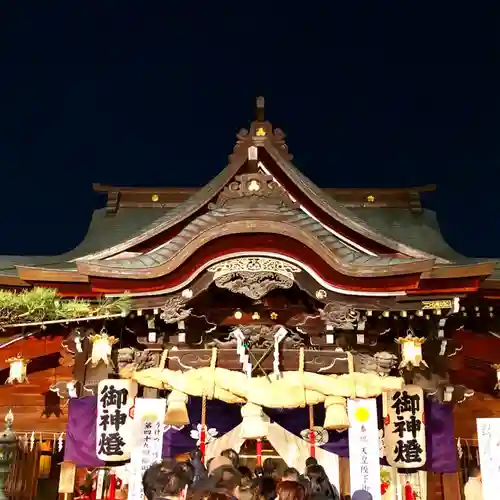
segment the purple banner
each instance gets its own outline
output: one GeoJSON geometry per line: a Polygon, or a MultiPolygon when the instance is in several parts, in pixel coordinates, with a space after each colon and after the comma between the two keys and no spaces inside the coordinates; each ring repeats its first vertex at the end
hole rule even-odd
{"type": "Polygon", "coordinates": [[[425,404],[425,420],[426,428],[427,470],[434,472],[447,473],[454,473],[458,471],[458,460],[454,434],[453,406],[449,404],[441,404],[435,400],[426,399],[425,404]]]}
{"type": "MultiPolygon", "coordinates": [[[[427,398],[425,410],[427,445],[427,461],[426,470],[434,472],[449,473],[457,471],[457,463],[454,436],[452,407],[427,398]]],[[[78,464],[94,467],[98,461],[95,454],[96,396],[71,401],[67,434],[68,440],[66,447],[65,459],[73,461],[78,464]],[[92,419],[88,420],[91,413],[92,419]]],[[[196,446],[196,438],[191,435],[196,432],[201,418],[201,398],[190,397],[187,405],[191,424],[182,428],[167,427],[164,437],[163,456],[172,456],[188,452],[196,446]]],[[[207,427],[216,431],[216,437],[223,435],[241,423],[240,406],[227,404],[217,400],[209,400],[207,404],[207,427]]],[[[308,409],[265,409],[271,419],[298,437],[301,431],[309,427],[308,409]]],[[[321,447],[344,458],[349,456],[347,431],[342,432],[329,431],[329,442],[321,447]]],[[[314,420],[320,426],[324,420],[324,406],[316,405],[314,409],[314,420]]]]}
{"type": "Polygon", "coordinates": [[[71,399],[69,402],[69,411],[64,454],[64,460],[71,461],[78,467],[97,467],[105,464],[96,457],[97,401],[97,397],[86,397],[79,399],[71,399]]]}

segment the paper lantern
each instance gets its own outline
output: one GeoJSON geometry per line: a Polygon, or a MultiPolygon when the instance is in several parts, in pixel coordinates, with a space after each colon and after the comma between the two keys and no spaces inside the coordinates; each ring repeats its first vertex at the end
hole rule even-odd
{"type": "Polygon", "coordinates": [[[25,359],[19,354],[17,357],[10,358],[5,361],[10,365],[9,372],[9,376],[5,383],[8,384],[13,384],[14,382],[23,383],[29,383],[27,376],[27,364],[31,361],[25,359]]]}
{"type": "Polygon", "coordinates": [[[97,459],[109,462],[122,462],[130,459],[131,448],[134,442],[134,405],[138,390],[138,386],[136,382],[124,379],[106,379],[99,382],[97,390],[98,397],[97,418],[96,443],[97,459]]]}
{"type": "Polygon", "coordinates": [[[111,361],[112,346],[119,341],[114,336],[109,336],[103,329],[99,334],[91,335],[90,339],[92,343],[92,351],[91,356],[87,362],[91,362],[91,366],[95,368],[102,361],[108,367],[111,361]]]}
{"type": "Polygon", "coordinates": [[[499,389],[500,391],[500,364],[495,364],[491,366],[496,370],[496,372],[497,382],[494,389],[498,391],[499,389]]]}
{"type": "Polygon", "coordinates": [[[395,340],[401,347],[401,363],[399,364],[399,368],[405,368],[409,370],[413,368],[424,367],[428,367],[427,363],[423,360],[422,351],[422,345],[425,341],[425,338],[421,338],[417,337],[410,333],[408,336],[399,338],[395,340]]]}
{"type": "Polygon", "coordinates": [[[384,424],[385,430],[384,437],[387,463],[391,466],[400,469],[416,469],[424,466],[426,462],[426,447],[424,405],[425,398],[422,388],[416,385],[407,385],[402,390],[388,391],[387,396],[387,403],[385,407],[384,424]]]}
{"type": "Polygon", "coordinates": [[[39,470],[39,478],[46,478],[50,477],[50,475],[52,464],[52,447],[50,441],[41,441],[40,444],[39,470]]]}
{"type": "Polygon", "coordinates": [[[258,439],[265,438],[268,433],[269,417],[263,412],[262,407],[252,403],[247,403],[241,408],[242,422],[242,438],[247,439],[258,439]]]}

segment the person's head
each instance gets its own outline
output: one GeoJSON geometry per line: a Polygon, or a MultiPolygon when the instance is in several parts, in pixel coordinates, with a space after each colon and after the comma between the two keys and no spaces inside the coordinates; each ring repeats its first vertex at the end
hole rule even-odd
{"type": "Polygon", "coordinates": [[[263,475],[259,480],[260,484],[260,494],[263,499],[267,500],[275,498],[276,492],[276,483],[272,476],[263,475]]]}
{"type": "Polygon", "coordinates": [[[334,491],[322,466],[318,465],[310,465],[306,470],[306,475],[309,480],[309,489],[311,494],[320,496],[330,498],[334,496],[334,491]]]}
{"type": "Polygon", "coordinates": [[[180,498],[184,496],[187,489],[191,482],[191,474],[185,466],[177,463],[171,459],[167,459],[150,467],[143,475],[143,484],[144,492],[148,500],[154,500],[166,497],[176,497],[180,498]]]}
{"type": "Polygon", "coordinates": [[[224,456],[217,456],[211,461],[208,472],[209,476],[207,481],[200,485],[200,489],[204,489],[212,491],[220,491],[235,496],[241,481],[241,474],[233,465],[230,459],[224,456]]]}
{"type": "Polygon", "coordinates": [[[282,477],[282,481],[294,481],[299,482],[300,478],[300,475],[298,471],[294,468],[286,468],[284,472],[282,477]]]}
{"type": "Polygon", "coordinates": [[[469,477],[477,478],[477,479],[481,480],[481,476],[482,477],[480,468],[476,465],[474,463],[469,469],[469,477]]]}
{"type": "Polygon", "coordinates": [[[279,476],[280,476],[278,469],[278,467],[276,461],[271,458],[266,458],[263,463],[263,475],[266,476],[271,477],[275,480],[279,480],[279,476]]]}
{"type": "Polygon", "coordinates": [[[306,500],[306,490],[304,486],[298,482],[294,481],[282,481],[276,486],[277,500],[306,500]]]}
{"type": "Polygon", "coordinates": [[[262,465],[264,473],[264,475],[266,475],[270,476],[275,472],[276,468],[276,467],[275,463],[272,458],[266,458],[263,463],[262,465]]]}
{"type": "Polygon", "coordinates": [[[259,478],[263,476],[264,475],[264,471],[262,467],[260,466],[256,466],[254,470],[254,473],[255,477],[259,478]]]}
{"type": "Polygon", "coordinates": [[[238,500],[258,500],[260,495],[259,485],[257,481],[247,475],[242,475],[240,485],[236,493],[238,500]]]}
{"type": "Polygon", "coordinates": [[[178,469],[178,470],[184,473],[188,479],[190,484],[193,482],[195,474],[195,469],[193,465],[189,462],[179,462],[175,465],[178,469]]]}
{"type": "Polygon", "coordinates": [[[352,500],[373,500],[373,496],[368,491],[364,490],[358,490],[354,492],[352,496],[352,500]]]}
{"type": "Polygon", "coordinates": [[[314,466],[318,465],[317,459],[314,457],[308,457],[306,460],[305,464],[306,468],[311,467],[309,466],[314,466]]]}
{"type": "Polygon", "coordinates": [[[231,449],[226,449],[221,452],[221,455],[230,459],[233,465],[233,467],[238,468],[239,464],[239,456],[237,452],[235,450],[231,449]]]}
{"type": "Polygon", "coordinates": [[[233,500],[232,496],[226,493],[220,491],[204,490],[195,490],[191,495],[189,500],[233,500]]]}
{"type": "Polygon", "coordinates": [[[252,471],[249,467],[245,466],[240,466],[237,468],[243,478],[247,478],[251,480],[254,478],[254,475],[252,471]]]}

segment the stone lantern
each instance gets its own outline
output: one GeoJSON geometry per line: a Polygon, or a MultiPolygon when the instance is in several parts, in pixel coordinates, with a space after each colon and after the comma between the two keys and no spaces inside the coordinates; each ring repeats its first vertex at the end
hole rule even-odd
{"type": "Polygon", "coordinates": [[[17,449],[17,437],[12,429],[14,418],[11,410],[10,409],[5,418],[5,428],[0,434],[0,500],[4,500],[7,499],[5,488],[5,483],[11,469],[17,449]]]}

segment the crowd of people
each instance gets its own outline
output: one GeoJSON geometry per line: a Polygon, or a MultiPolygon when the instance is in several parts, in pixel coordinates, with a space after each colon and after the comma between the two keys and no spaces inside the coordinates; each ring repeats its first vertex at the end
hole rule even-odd
{"type": "MultiPolygon", "coordinates": [[[[265,460],[261,467],[257,467],[253,470],[241,464],[239,454],[233,450],[229,449],[224,451],[218,456],[211,459],[204,466],[200,451],[196,450],[191,453],[188,461],[180,462],[170,459],[154,465],[145,472],[143,479],[144,492],[148,500],[340,500],[339,492],[330,482],[324,470],[313,457],[307,459],[303,473],[291,467],[280,472],[275,461],[269,458],[265,460]]],[[[352,494],[352,500],[369,500],[373,497],[367,492],[361,491],[352,494]]]]}

